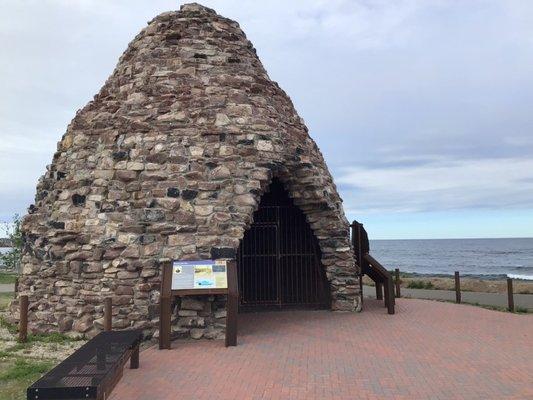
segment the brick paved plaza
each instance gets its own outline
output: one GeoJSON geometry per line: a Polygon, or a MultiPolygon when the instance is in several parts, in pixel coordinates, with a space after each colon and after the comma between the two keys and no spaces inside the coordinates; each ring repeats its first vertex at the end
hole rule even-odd
{"type": "Polygon", "coordinates": [[[172,350],[161,351],[154,347],[142,352],[139,370],[127,370],[112,394],[112,400],[154,399],[443,399],[533,399],[533,316],[497,312],[471,306],[411,299],[397,299],[397,315],[387,315],[384,308],[374,300],[365,300],[365,310],[362,314],[336,313],[325,311],[276,312],[239,315],[239,346],[226,349],[222,341],[174,341],[172,350]]]}

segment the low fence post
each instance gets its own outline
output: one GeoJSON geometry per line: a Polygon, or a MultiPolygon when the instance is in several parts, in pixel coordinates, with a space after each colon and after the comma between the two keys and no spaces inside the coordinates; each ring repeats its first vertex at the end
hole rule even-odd
{"type": "Polygon", "coordinates": [[[461,303],[461,295],[460,282],[460,278],[459,271],[455,271],[455,285],[456,299],[456,303],[461,303]]]}
{"type": "Polygon", "coordinates": [[[28,316],[29,299],[27,295],[23,295],[19,297],[20,316],[19,325],[19,335],[18,339],[20,343],[28,341],[27,340],[28,316]]]}
{"type": "Polygon", "coordinates": [[[513,287],[513,283],[512,278],[507,278],[508,298],[508,309],[510,312],[514,312],[514,306],[513,287]]]}
{"type": "Polygon", "coordinates": [[[111,331],[112,329],[112,298],[107,296],[104,300],[104,331],[111,331]]]}
{"type": "Polygon", "coordinates": [[[401,297],[400,278],[400,272],[399,268],[396,268],[395,271],[395,277],[396,293],[396,297],[399,298],[401,297]]]}

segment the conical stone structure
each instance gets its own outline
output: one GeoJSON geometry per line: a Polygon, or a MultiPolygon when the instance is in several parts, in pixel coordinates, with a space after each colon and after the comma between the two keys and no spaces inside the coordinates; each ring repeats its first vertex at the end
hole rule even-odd
{"type": "MultiPolygon", "coordinates": [[[[154,332],[157,326],[158,313],[160,261],[166,259],[232,258],[258,206],[259,200],[274,177],[279,179],[304,214],[318,240],[330,289],[332,310],[355,310],[360,309],[360,295],[356,277],[357,271],[349,238],[349,228],[338,193],[320,152],[286,94],[268,76],[253,47],[237,24],[198,4],[183,5],[180,11],[161,14],[136,36],[120,59],[114,72],[94,99],[77,113],[60,142],[51,164],[37,186],[36,198],[23,222],[25,243],[19,292],[30,296],[30,328],[35,331],[76,331],[91,337],[101,329],[103,318],[103,297],[112,296],[114,307],[113,328],[139,328],[154,332]]],[[[188,298],[177,304],[175,332],[185,335],[212,338],[222,336],[225,324],[225,298],[221,297],[188,298]]],[[[14,303],[13,316],[18,314],[14,303]]]]}

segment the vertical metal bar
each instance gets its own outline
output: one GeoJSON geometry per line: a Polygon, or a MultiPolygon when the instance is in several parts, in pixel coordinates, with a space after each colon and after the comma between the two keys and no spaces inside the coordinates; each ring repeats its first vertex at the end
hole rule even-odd
{"type": "Polygon", "coordinates": [[[459,271],[455,271],[454,277],[455,279],[455,285],[456,299],[456,303],[461,303],[461,295],[460,282],[460,278],[459,271]]]}
{"type": "Polygon", "coordinates": [[[19,332],[18,341],[22,343],[27,341],[28,316],[29,300],[27,295],[21,295],[19,298],[20,315],[19,326],[19,332]]]}
{"type": "Polygon", "coordinates": [[[508,299],[508,309],[510,312],[514,312],[515,308],[514,306],[513,287],[513,281],[511,278],[507,278],[508,299]]]}

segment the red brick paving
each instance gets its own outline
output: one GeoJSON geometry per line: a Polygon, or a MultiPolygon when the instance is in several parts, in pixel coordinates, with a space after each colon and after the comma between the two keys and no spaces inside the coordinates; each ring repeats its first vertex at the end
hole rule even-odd
{"type": "Polygon", "coordinates": [[[397,315],[387,316],[384,307],[372,300],[365,300],[365,311],[360,314],[348,314],[319,311],[276,312],[239,315],[239,346],[226,349],[222,341],[174,341],[172,350],[149,349],[141,353],[140,370],[125,370],[124,376],[113,392],[112,400],[159,399],[376,399],[484,399],[533,399],[533,317],[492,311],[470,306],[411,299],[397,299],[397,315]]]}

